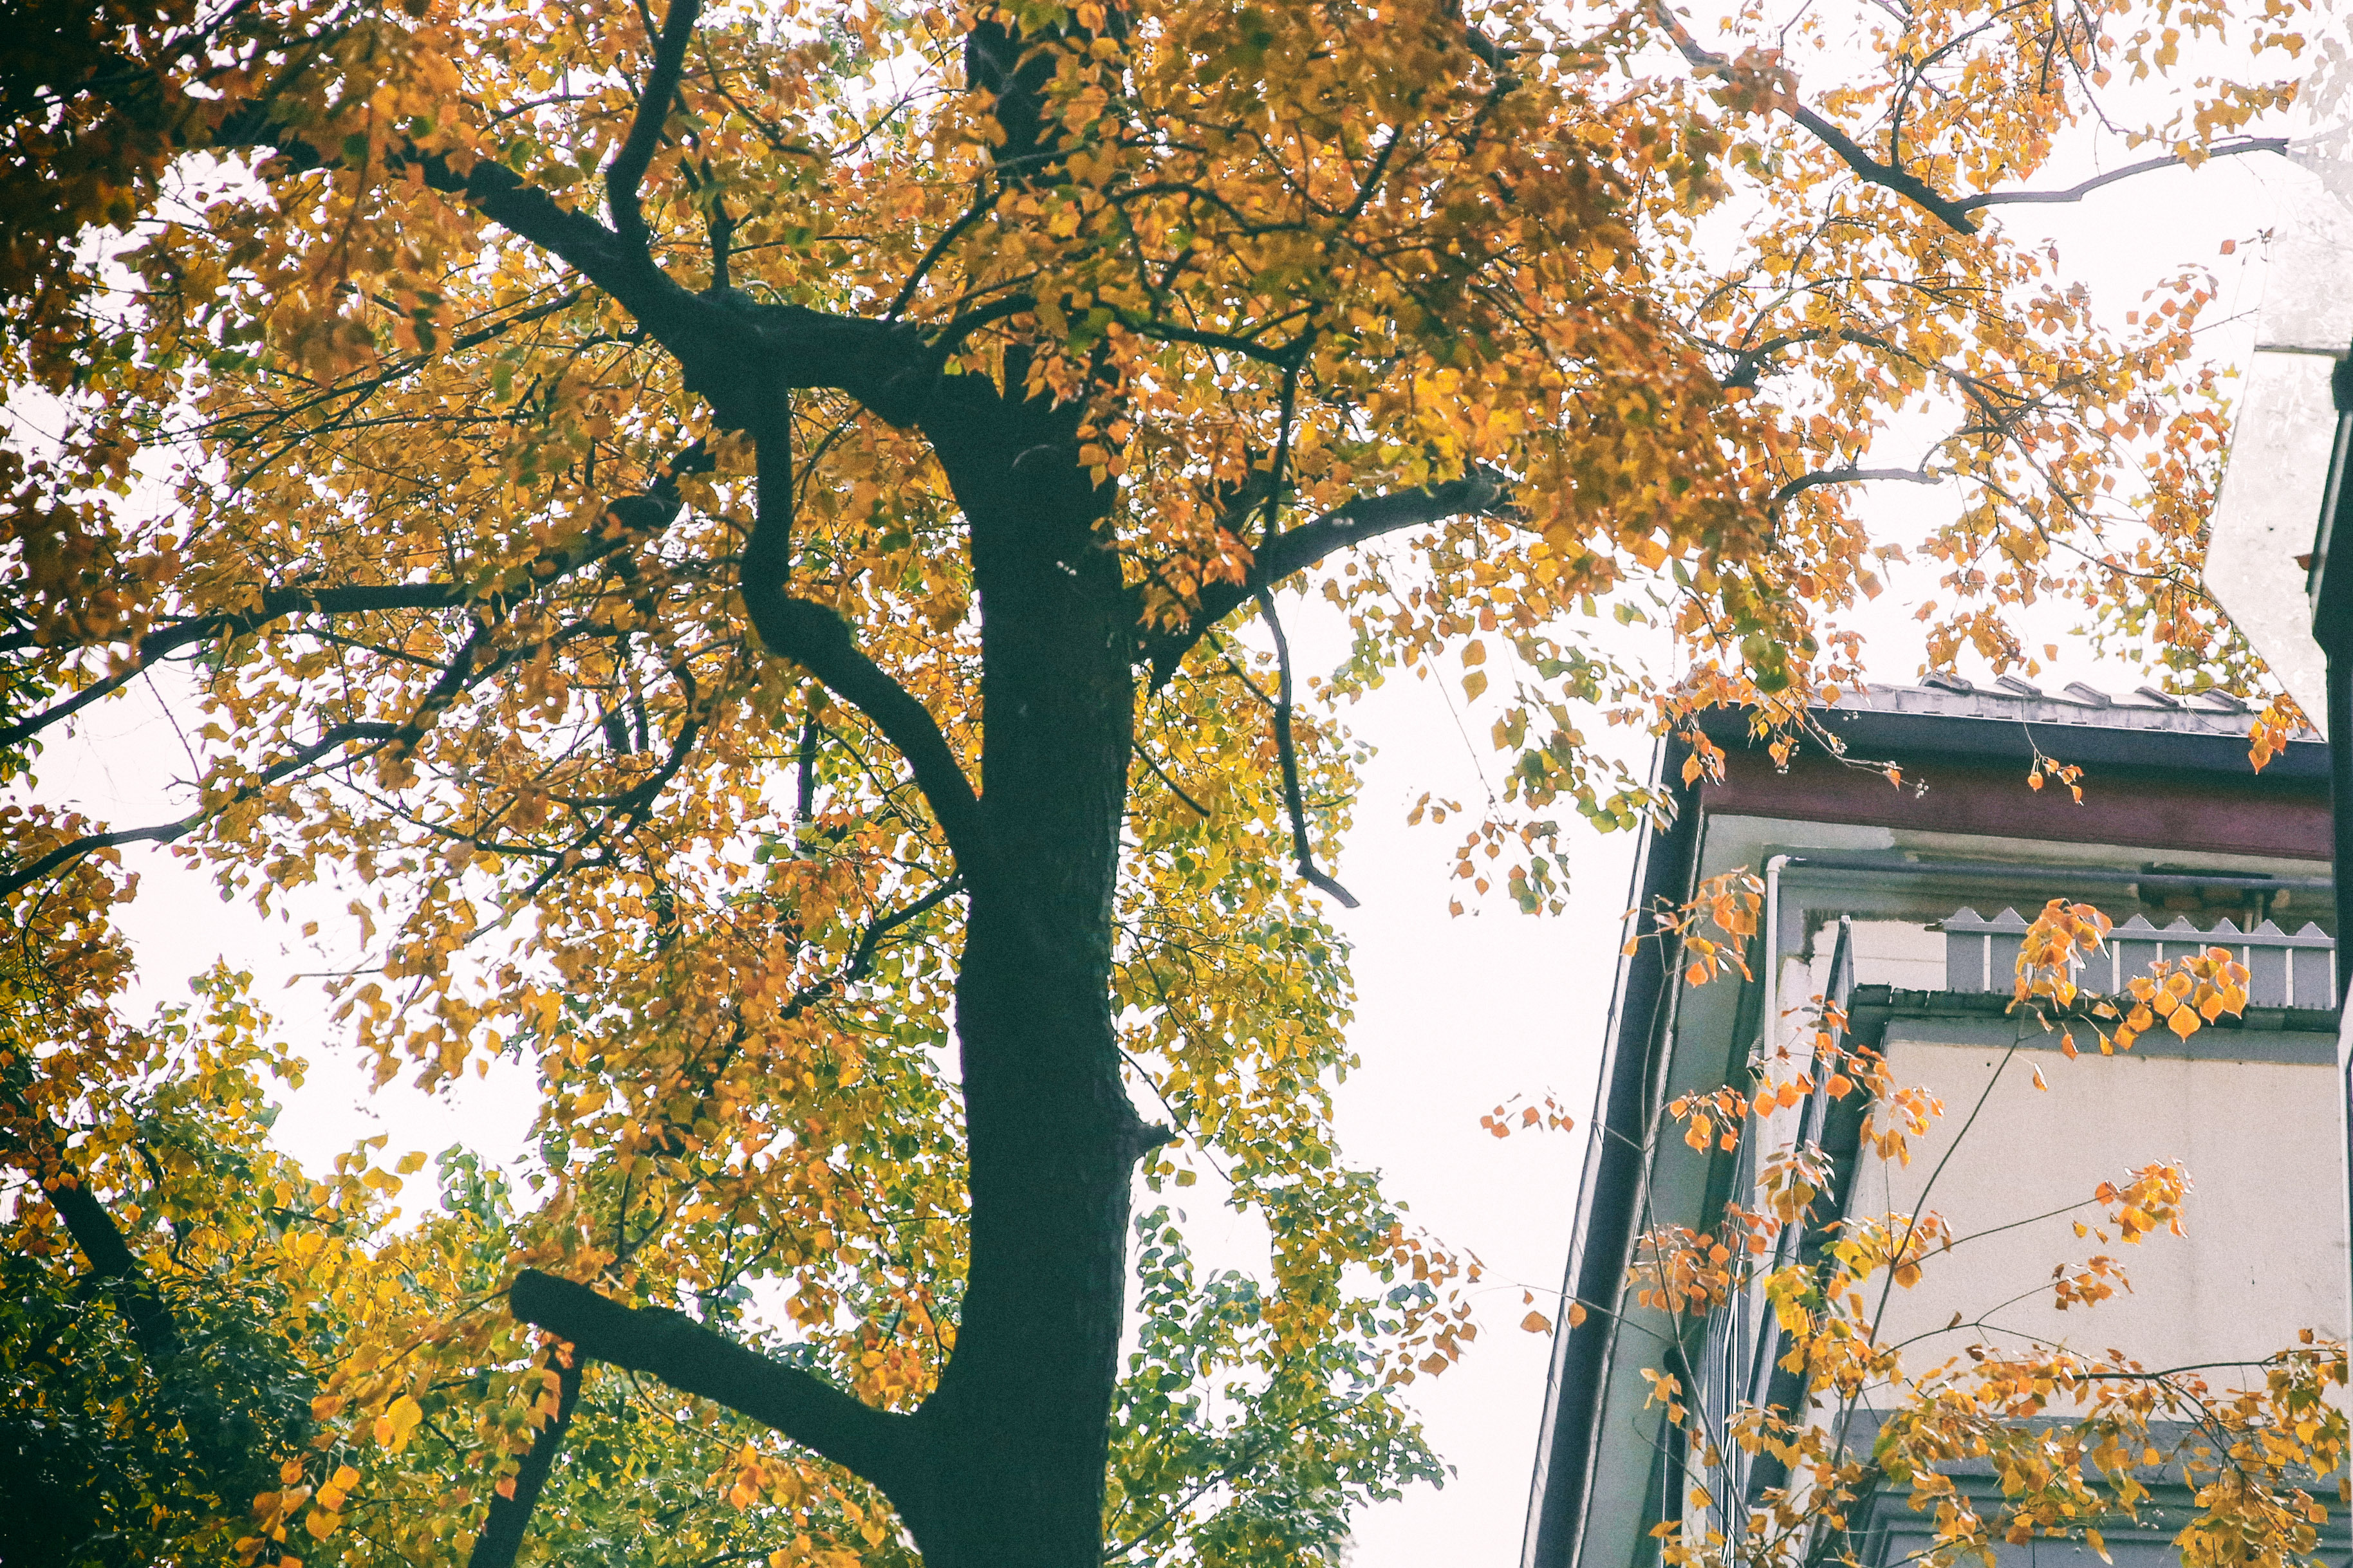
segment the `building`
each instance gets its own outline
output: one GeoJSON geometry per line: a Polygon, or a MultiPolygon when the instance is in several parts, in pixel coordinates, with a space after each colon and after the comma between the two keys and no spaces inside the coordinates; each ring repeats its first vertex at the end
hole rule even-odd
{"type": "MultiPolygon", "coordinates": [[[[1634,903],[1683,902],[1705,878],[1747,867],[1767,884],[1749,972],[1695,987],[1679,978],[1683,954],[1648,940],[1620,963],[1566,1284],[1589,1315],[1556,1329],[1523,1568],[1643,1568],[1657,1556],[1651,1526],[1684,1515],[1694,1479],[1730,1510],[1773,1479],[1730,1459],[1709,1472],[1649,1394],[1644,1369],[1672,1368],[1700,1410],[1800,1402],[1794,1376],[1778,1369],[1772,1315],[1748,1298],[1681,1321],[1633,1302],[1625,1283],[1636,1236],[1657,1224],[1709,1227],[1732,1194],[1752,1192],[1759,1142],[1797,1131],[1745,1119],[1739,1148],[1693,1150],[1662,1121],[1670,1100],[1743,1079],[1778,1029],[1811,1030],[1808,1004],[1824,995],[1845,1010],[1847,1039],[1883,1052],[1896,1079],[1926,1084],[1953,1110],[1902,1166],[1857,1145],[1859,1113],[1820,1098],[1788,1112],[1831,1157],[1830,1204],[1872,1214],[1928,1203],[1973,1240],[1967,1268],[1934,1271],[1894,1299],[1882,1331],[1916,1341],[1909,1364],[1930,1364],[1990,1333],[2118,1348],[2150,1366],[2257,1358],[2346,1321],[2347,1259],[2337,1098],[2328,752],[2316,736],[2296,739],[2258,775],[2249,764],[2245,715],[2234,701],[1945,680],[1913,688],[1879,688],[1817,712],[1846,752],[1802,752],[1780,770],[1728,711],[1703,726],[1726,754],[1724,778],[1681,789],[1672,827],[1651,837],[1637,862],[1634,903]],[[2181,944],[2232,946],[2253,972],[2246,1011],[2182,1040],[2160,1030],[2124,1055],[2062,1058],[2055,1038],[2009,1012],[2012,970],[2026,921],[2054,896],[2094,902],[2117,923],[2107,972],[2082,977],[2095,991],[2181,944]],[[2067,1215],[2022,1224],[2126,1170],[2172,1158],[2187,1163],[2194,1181],[2186,1233],[2130,1249],[2133,1293],[2063,1317],[2049,1304],[2052,1265],[2081,1253],[2067,1215]],[[2026,784],[2038,757],[2083,768],[2081,804],[2063,783],[2026,784]],[[1939,1173],[1944,1141],[1982,1099],[1969,1143],[1939,1173]],[[1980,1326],[1944,1329],[2016,1296],[1980,1326]],[[1896,763],[1901,786],[1857,760],[1896,763]]],[[[1899,1562],[1928,1525],[1890,1499],[1867,1524],[1873,1560],[1899,1562]]],[[[2161,1508],[2142,1530],[2108,1535],[2118,1559],[2166,1560],[2161,1508]]],[[[2047,1542],[2004,1562],[2074,1552],[2047,1542]]],[[[1661,777],[1679,779],[1683,752],[1668,749],[1661,777]]]]}

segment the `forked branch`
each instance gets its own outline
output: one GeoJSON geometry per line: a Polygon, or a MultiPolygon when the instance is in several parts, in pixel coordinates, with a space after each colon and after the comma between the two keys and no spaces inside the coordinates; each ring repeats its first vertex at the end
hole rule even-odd
{"type": "MultiPolygon", "coordinates": [[[[1799,100],[1792,90],[1776,94],[1776,105],[1826,146],[1858,176],[1907,198],[1962,234],[1976,232],[1977,225],[1966,210],[1899,165],[1874,158],[1841,130],[1799,100]]],[[[1663,0],[1653,5],[1653,16],[1686,60],[1704,76],[1729,80],[1736,75],[1736,65],[1729,57],[1703,47],[1663,0]]]]}
{"type": "Polygon", "coordinates": [[[1296,573],[1313,568],[1332,553],[1398,531],[1469,514],[1506,516],[1506,489],[1501,475],[1481,468],[1448,483],[1359,498],[1276,536],[1260,547],[1251,566],[1240,583],[1214,583],[1201,589],[1196,611],[1185,627],[1141,629],[1137,642],[1151,663],[1151,686],[1155,690],[1166,682],[1189,649],[1239,606],[1296,573]]]}
{"type": "Polygon", "coordinates": [[[574,1343],[576,1353],[659,1378],[680,1391],[715,1402],[760,1422],[889,1491],[905,1489],[922,1458],[911,1417],[875,1409],[815,1375],[734,1342],[673,1310],[628,1308],[586,1286],[528,1268],[518,1276],[508,1295],[514,1316],[574,1343]]]}
{"type": "MultiPolygon", "coordinates": [[[[1775,105],[1830,150],[1856,175],[1910,201],[1957,232],[1974,235],[1979,227],[1974,214],[1997,205],[2070,205],[2105,187],[2139,174],[2216,158],[2255,153],[2285,153],[2289,141],[2284,137],[2254,138],[2191,153],[2167,154],[2143,160],[2057,191],[1989,191],[1960,198],[1947,197],[1894,159],[1877,158],[1787,89],[1776,94],[1775,105]]],[[[1727,80],[1735,74],[1736,65],[1727,56],[1704,48],[1662,0],[1653,6],[1653,15],[1684,58],[1703,75],[1727,80]]]]}

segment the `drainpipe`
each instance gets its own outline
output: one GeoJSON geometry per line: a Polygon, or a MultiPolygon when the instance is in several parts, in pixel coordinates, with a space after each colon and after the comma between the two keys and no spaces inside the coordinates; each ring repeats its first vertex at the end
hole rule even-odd
{"type": "Polygon", "coordinates": [[[1771,1048],[1777,1044],[1779,889],[1782,870],[1793,858],[1789,854],[1778,854],[1766,862],[1765,879],[1762,1003],[1763,1014],[1759,1043],[1759,1055],[1769,1060],[1771,1048]]]}
{"type": "MultiPolygon", "coordinates": [[[[2353,938],[2353,352],[2348,352],[2332,366],[2331,395],[2337,417],[2306,584],[2312,632],[2326,658],[2327,737],[2331,753],[2332,816],[2337,949],[2332,960],[2339,1008],[2336,1098],[2339,1117],[2340,1188],[2349,1223],[2353,1223],[2353,973],[2345,961],[2345,943],[2353,938]]],[[[2348,1278],[2348,1300],[2353,1300],[2353,1278],[2348,1278]]]]}
{"type": "MultiPolygon", "coordinates": [[[[2331,748],[2335,868],[2353,866],[2353,563],[2332,561],[2337,545],[2353,542],[2353,352],[2337,359],[2329,381],[2337,420],[2316,528],[2307,589],[2312,632],[2327,660],[2327,726],[2331,748]]],[[[2353,877],[2338,875],[2336,897],[2340,942],[2353,930],[2353,877]]],[[[2340,973],[2337,987],[2341,1000],[2348,988],[2340,973]]]]}

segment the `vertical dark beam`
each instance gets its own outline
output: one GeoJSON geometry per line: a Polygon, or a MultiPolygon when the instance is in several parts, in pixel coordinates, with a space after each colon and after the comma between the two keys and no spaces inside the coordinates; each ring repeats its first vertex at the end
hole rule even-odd
{"type": "MultiPolygon", "coordinates": [[[[2337,1106],[2340,1121],[2340,1197],[2348,1226],[2353,1226],[2353,1037],[2347,1033],[2353,1013],[2346,1005],[2353,984],[2347,943],[2353,939],[2353,352],[2337,359],[2330,376],[2337,426],[2328,473],[2320,506],[2307,584],[2313,633],[2327,660],[2327,728],[2331,757],[2332,820],[2337,946],[2332,955],[2339,1017],[2337,1106]],[[2347,560],[2332,568],[2333,545],[2339,538],[2348,541],[2347,560]]],[[[2353,1272],[2347,1279],[2348,1306],[2353,1306],[2353,1272]]]]}
{"type": "Polygon", "coordinates": [[[2340,1022],[2345,1018],[2345,998],[2348,990],[2344,942],[2353,931],[2353,876],[2344,875],[2344,868],[2353,866],[2353,648],[2339,642],[2323,644],[2327,656],[2327,711],[2325,722],[2330,740],[2334,898],[2338,947],[2336,955],[2336,980],[2340,1022]]]}

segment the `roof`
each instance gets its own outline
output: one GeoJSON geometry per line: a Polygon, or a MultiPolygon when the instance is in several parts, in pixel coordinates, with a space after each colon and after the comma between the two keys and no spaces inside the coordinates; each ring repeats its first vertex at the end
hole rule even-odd
{"type": "Polygon", "coordinates": [[[2247,733],[2253,705],[2219,689],[2188,697],[2168,694],[2146,684],[2128,693],[2106,692],[2075,681],[2052,693],[2014,676],[2003,676],[1982,687],[1957,675],[1936,673],[1916,685],[1868,685],[1857,698],[1841,698],[1841,704],[1874,710],[2020,721],[2036,723],[2240,736],[2247,733]]]}
{"type": "MultiPolygon", "coordinates": [[[[1983,684],[1939,672],[1915,685],[1868,683],[1813,710],[1826,729],[1841,737],[1852,756],[1945,753],[1986,760],[2031,760],[2038,752],[2069,763],[2183,769],[2251,776],[2248,751],[2253,706],[2218,689],[2183,698],[2144,686],[2125,693],[2103,691],[2076,681],[2052,692],[2013,676],[1983,684]]],[[[2307,727],[2298,731],[2263,770],[2264,780],[2327,780],[2328,748],[2323,736],[2307,727]]],[[[1704,718],[1701,725],[1719,745],[1746,745],[1748,712],[1725,708],[1704,718]]]]}

